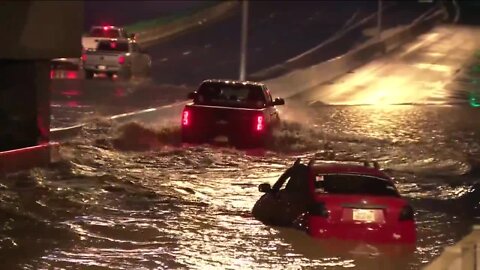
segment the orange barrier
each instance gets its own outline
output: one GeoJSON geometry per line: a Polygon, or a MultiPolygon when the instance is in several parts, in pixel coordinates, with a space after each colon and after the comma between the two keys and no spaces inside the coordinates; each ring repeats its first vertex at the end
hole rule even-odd
{"type": "Polygon", "coordinates": [[[59,160],[59,150],[60,144],[56,142],[49,142],[51,143],[46,143],[35,146],[23,148],[0,152],[0,175],[29,169],[36,167],[46,166],[51,163],[59,160]]]}

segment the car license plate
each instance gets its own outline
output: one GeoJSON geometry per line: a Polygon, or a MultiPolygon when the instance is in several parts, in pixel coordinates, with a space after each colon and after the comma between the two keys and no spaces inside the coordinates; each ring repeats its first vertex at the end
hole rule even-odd
{"type": "Polygon", "coordinates": [[[105,70],[106,68],[107,67],[103,65],[99,65],[98,68],[100,70],[105,70]]]}
{"type": "Polygon", "coordinates": [[[375,221],[375,210],[365,209],[353,209],[353,219],[354,221],[373,222],[375,221]]]}

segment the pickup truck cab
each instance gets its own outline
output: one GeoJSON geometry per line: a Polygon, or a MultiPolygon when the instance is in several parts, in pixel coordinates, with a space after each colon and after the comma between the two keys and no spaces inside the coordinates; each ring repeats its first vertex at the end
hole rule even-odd
{"type": "Polygon", "coordinates": [[[109,26],[93,26],[90,30],[88,34],[87,34],[82,37],[82,45],[85,50],[96,50],[98,42],[103,40],[118,39],[134,39],[135,35],[127,33],[125,29],[121,27],[109,26]]]}
{"type": "Polygon", "coordinates": [[[182,133],[182,141],[189,143],[199,143],[206,142],[219,136],[224,136],[228,138],[229,142],[236,146],[241,146],[264,145],[271,135],[274,128],[280,123],[280,119],[278,111],[275,106],[285,104],[284,100],[280,98],[272,99],[270,92],[266,86],[262,83],[224,80],[206,80],[202,82],[197,91],[190,93],[188,97],[194,101],[186,105],[182,113],[181,127],[182,133]]]}

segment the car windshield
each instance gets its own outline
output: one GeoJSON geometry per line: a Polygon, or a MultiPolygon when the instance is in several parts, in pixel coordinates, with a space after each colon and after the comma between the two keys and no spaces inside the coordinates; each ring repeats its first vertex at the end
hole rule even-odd
{"type": "Polygon", "coordinates": [[[127,52],[129,51],[129,47],[127,42],[106,41],[105,41],[100,41],[97,46],[97,50],[102,51],[106,51],[123,52],[127,52]]]}
{"type": "Polygon", "coordinates": [[[224,83],[203,83],[197,92],[197,96],[194,103],[207,105],[230,106],[250,108],[256,108],[265,106],[265,99],[262,87],[258,85],[229,84],[224,83]]]}
{"type": "Polygon", "coordinates": [[[315,191],[319,193],[337,194],[360,195],[389,196],[399,197],[400,195],[392,183],[384,179],[371,176],[348,174],[327,174],[323,175],[317,175],[315,181],[315,191]]]}
{"type": "Polygon", "coordinates": [[[119,31],[116,29],[107,29],[99,28],[95,28],[91,30],[89,35],[92,37],[96,37],[111,38],[118,38],[119,36],[119,31]]]}

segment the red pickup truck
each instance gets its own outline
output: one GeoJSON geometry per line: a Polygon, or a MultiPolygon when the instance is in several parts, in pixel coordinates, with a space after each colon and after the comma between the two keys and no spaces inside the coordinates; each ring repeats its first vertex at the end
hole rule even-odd
{"type": "Polygon", "coordinates": [[[273,128],[280,123],[279,113],[275,106],[285,104],[284,100],[280,98],[272,99],[270,92],[264,84],[253,82],[243,81],[215,80],[207,80],[202,82],[198,90],[188,95],[188,98],[193,99],[193,102],[186,105],[182,113],[181,125],[182,129],[182,141],[188,143],[199,143],[206,142],[219,136],[223,136],[227,137],[230,143],[236,146],[262,146],[271,137],[273,128]]]}

